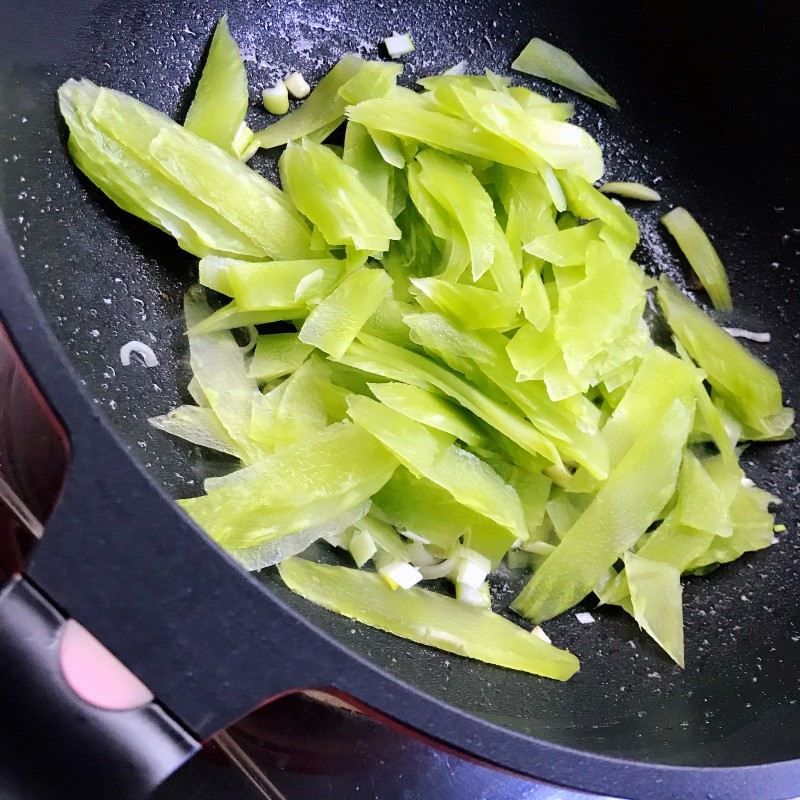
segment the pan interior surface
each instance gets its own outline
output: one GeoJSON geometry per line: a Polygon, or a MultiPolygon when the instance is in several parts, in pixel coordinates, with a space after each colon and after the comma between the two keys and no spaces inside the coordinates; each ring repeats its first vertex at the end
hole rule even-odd
{"type": "MultiPolygon", "coordinates": [[[[185,113],[211,29],[224,12],[245,57],[251,92],[250,126],[261,127],[268,121],[256,100],[261,89],[295,68],[314,83],[346,50],[377,58],[377,44],[394,31],[411,31],[417,50],[406,59],[405,83],[467,59],[469,70],[509,73],[510,62],[534,34],[568,50],[620,100],[621,112],[600,109],[555,87],[514,76],[554,98],[576,100],[577,120],[600,140],[610,180],[638,180],[657,187],[666,201],[654,209],[628,204],[642,227],[643,245],[636,257],[649,270],[684,278],[682,263],[656,225],[670,205],[685,205],[704,223],[728,268],[736,308],[730,325],[772,333],[772,342],[753,346],[779,373],[790,404],[797,406],[800,352],[798,164],[792,132],[796,127],[798,7],[765,15],[729,7],[723,17],[685,1],[660,9],[627,1],[607,4],[496,2],[463,6],[436,0],[424,3],[352,1],[346,7],[322,0],[137,2],[75,3],[64,37],[37,29],[42,47],[20,40],[16,67],[0,71],[0,91],[9,98],[2,123],[3,211],[38,299],[87,390],[137,458],[175,497],[198,493],[203,479],[231,466],[149,428],[146,420],[187,399],[188,355],[181,310],[182,294],[196,275],[196,263],[165,235],[120,211],[74,169],[66,154],[66,131],[56,112],[55,89],[67,77],[83,77],[129,93],[179,119],[185,113]],[[160,360],[156,368],[120,365],[119,348],[133,339],[150,344],[160,360]],[[756,51],[752,61],[736,55],[756,51]]],[[[292,596],[269,570],[262,580],[325,631],[395,676],[442,700],[519,733],[593,753],[666,764],[731,767],[800,758],[800,727],[792,724],[800,697],[800,549],[797,542],[800,477],[797,443],[750,448],[743,459],[753,479],[785,500],[777,519],[788,527],[778,545],[684,585],[688,667],[680,671],[621,611],[595,611],[595,624],[581,626],[571,612],[545,626],[552,639],[581,658],[581,672],[565,685],[477,663],[412,644],[330,614],[292,596]]],[[[509,599],[523,578],[512,571],[496,579],[496,597],[509,599]]],[[[275,179],[273,155],[261,153],[250,164],[275,179]]],[[[46,4],[35,3],[18,13],[36,16],[46,4]]]]}

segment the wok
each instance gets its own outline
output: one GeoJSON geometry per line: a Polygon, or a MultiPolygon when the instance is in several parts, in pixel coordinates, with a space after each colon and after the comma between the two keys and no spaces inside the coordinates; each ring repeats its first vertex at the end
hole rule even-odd
{"type": "MultiPolygon", "coordinates": [[[[667,203],[688,206],[708,230],[729,270],[735,308],[728,324],[772,333],[771,343],[753,346],[780,374],[790,404],[796,405],[800,383],[799,216],[796,136],[800,7],[793,3],[754,4],[523,2],[512,0],[481,3],[300,0],[46,1],[3,2],[0,32],[0,149],[4,230],[0,234],[2,324],[67,434],[70,461],[61,495],[27,567],[28,581],[65,615],[76,618],[148,686],[186,740],[205,739],[269,698],[299,687],[329,687],[434,740],[495,765],[557,785],[627,798],[715,798],[775,800],[800,794],[800,596],[798,443],[752,447],[742,456],[749,475],[785,500],[778,517],[788,528],[775,546],[685,584],[687,668],[681,671],[623,614],[603,609],[594,625],[580,626],[570,613],[552,622],[552,637],[581,658],[581,672],[565,685],[442,654],[343,619],[288,593],[272,569],[247,577],[181,514],[170,498],[196,493],[203,478],[228,467],[150,428],[146,420],[182,402],[189,373],[180,299],[196,275],[196,262],[165,235],[117,209],[74,168],[66,153],[66,129],[56,110],[55,89],[67,77],[83,77],[132,94],[176,118],[185,114],[214,22],[225,12],[245,57],[253,100],[247,121],[255,128],[267,123],[254,94],[292,68],[314,82],[347,50],[376,57],[376,44],[393,31],[412,31],[416,45],[402,81],[441,71],[465,57],[471,69],[505,72],[523,44],[535,34],[567,49],[622,102],[620,112],[606,111],[555,87],[516,76],[519,82],[576,102],[577,120],[601,141],[611,180],[639,180],[657,187],[667,203]],[[118,347],[135,338],[151,343],[159,358],[158,368],[120,367],[118,347]]],[[[667,271],[686,286],[683,263],[656,225],[665,204],[650,209],[628,204],[642,227],[643,243],[635,257],[650,271],[667,271]]],[[[262,151],[250,164],[274,179],[275,158],[262,151]]],[[[516,588],[501,579],[494,588],[500,601],[516,588]]]]}

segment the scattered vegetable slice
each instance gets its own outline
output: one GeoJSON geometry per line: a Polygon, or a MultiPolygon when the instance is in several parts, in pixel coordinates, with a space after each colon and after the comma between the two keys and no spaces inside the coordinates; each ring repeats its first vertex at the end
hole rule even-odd
{"type": "Polygon", "coordinates": [[[239,48],[229,31],[227,16],[223,16],[217,24],[211,43],[207,59],[193,100],[183,125],[186,129],[236,156],[233,144],[237,134],[244,121],[248,102],[247,77],[239,48]]]}
{"type": "Polygon", "coordinates": [[[464,656],[473,657],[490,663],[565,681],[578,670],[579,664],[574,656],[547,643],[493,612],[418,588],[395,592],[376,575],[358,570],[313,563],[295,558],[279,564],[280,575],[290,588],[310,600],[336,612],[411,640],[464,656]]]}
{"type": "Polygon", "coordinates": [[[726,273],[723,265],[713,245],[703,230],[693,217],[683,207],[676,207],[661,218],[662,223],[673,236],[709,295],[715,308],[721,311],[731,311],[733,307],[726,273]]]}
{"type": "Polygon", "coordinates": [[[643,184],[636,182],[608,182],[600,187],[600,191],[605,194],[611,194],[642,201],[651,201],[656,202],[661,200],[660,194],[655,190],[643,184]]]}
{"type": "Polygon", "coordinates": [[[572,56],[560,49],[538,38],[533,38],[526,46],[511,66],[513,69],[545,79],[578,92],[590,98],[618,109],[617,101],[587,74],[572,56]]]}

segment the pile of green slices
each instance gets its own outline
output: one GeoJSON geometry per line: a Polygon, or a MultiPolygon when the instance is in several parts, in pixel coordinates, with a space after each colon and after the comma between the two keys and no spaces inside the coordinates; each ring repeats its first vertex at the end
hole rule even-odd
{"type": "MultiPolygon", "coordinates": [[[[489,72],[484,75],[443,74],[420,81],[422,92],[396,85],[402,66],[345,55],[295,110],[257,133],[243,123],[249,94],[241,57],[224,20],[218,27],[187,123],[182,126],[127,95],[71,79],[60,88],[60,106],[70,129],[70,151],[78,167],[119,206],[173,235],[181,247],[200,258],[198,287],[185,298],[194,401],[152,421],[159,428],[236,457],[242,464],[227,476],[207,480],[204,495],[180,504],[207,533],[251,570],[277,563],[285,583],[313,602],[404,637],[481,660],[562,680],[578,669],[576,657],[551,645],[540,627],[533,632],[492,611],[487,577],[504,560],[532,572],[529,581],[510,608],[523,619],[539,624],[568,610],[594,591],[602,603],[621,605],[679,664],[684,664],[681,578],[771,545],[775,522],[767,506],[776,499],[746,478],[737,460],[741,442],[790,438],[793,414],[784,407],[778,377],[663,277],[652,280],[631,259],[640,237],[627,211],[594,186],[604,175],[600,146],[569,119],[574,110],[489,72]],[[352,554],[353,568],[326,565],[295,557],[320,538],[352,554]],[[243,163],[258,148],[280,147],[280,189],[243,163]],[[644,318],[650,295],[673,332],[667,348],[655,344],[644,318]],[[428,580],[450,579],[454,597],[422,588],[428,580]],[[232,330],[246,328],[255,349],[239,347],[232,330]],[[212,313],[205,289],[228,300],[212,313]],[[344,122],[343,144],[325,143],[344,122]]],[[[707,238],[685,211],[671,212],[667,223],[719,308],[730,304],[726,275],[707,238]]],[[[576,88],[593,84],[566,54],[554,50],[576,88]]],[[[616,184],[620,193],[653,199],[644,186],[616,184]]],[[[528,48],[528,61],[542,61],[542,42],[528,48]]],[[[526,70],[547,75],[540,62],[526,70]]]]}

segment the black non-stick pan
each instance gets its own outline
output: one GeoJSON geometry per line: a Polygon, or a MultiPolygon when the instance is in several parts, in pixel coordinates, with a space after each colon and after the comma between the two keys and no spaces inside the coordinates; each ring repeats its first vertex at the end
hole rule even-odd
{"type": "MultiPolygon", "coordinates": [[[[51,726],[50,746],[81,758],[91,724],[69,728],[71,716],[49,711],[59,692],[48,684],[33,632],[66,615],[79,621],[148,686],[156,698],[146,725],[89,745],[98,765],[110,751],[129,759],[112,797],[134,796],[145,772],[152,786],[196,745],[270,697],[300,687],[330,687],[437,741],[498,766],[562,786],[627,798],[709,798],[774,800],[800,795],[800,554],[798,532],[800,468],[797,443],[752,447],[742,457],[756,482],[784,499],[778,518],[788,529],[775,546],[685,584],[687,667],[680,671],[627,617],[610,609],[597,612],[597,623],[581,627],[570,613],[552,623],[554,639],[581,657],[581,672],[564,684],[476,663],[397,639],[318,609],[286,592],[271,569],[249,578],[185,518],[170,498],[198,492],[202,478],[229,467],[151,429],[145,420],[180,403],[189,374],[180,298],[195,276],[196,263],[164,235],[120,211],[79,174],[67,157],[65,128],[56,111],[55,89],[67,77],[84,77],[134,95],[181,120],[212,29],[225,11],[246,59],[253,99],[249,122],[259,128],[268,121],[256,104],[257,91],[293,68],[315,81],[347,50],[377,57],[377,42],[394,31],[412,31],[416,45],[403,81],[440,71],[465,58],[472,69],[508,73],[511,60],[533,34],[566,48],[620,100],[621,111],[607,111],[541,82],[536,88],[576,102],[579,120],[600,140],[612,180],[641,180],[658,188],[666,201],[655,209],[630,206],[644,231],[639,263],[687,282],[683,263],[656,223],[669,204],[684,204],[704,223],[728,268],[736,307],[727,324],[772,333],[771,343],[752,345],[780,374],[790,404],[796,404],[800,382],[800,214],[797,147],[800,9],[796,3],[517,2],[266,0],[3,1],[0,30],[0,159],[5,230],[0,233],[0,314],[7,333],[67,434],[69,466],[63,490],[25,573],[4,588],[0,688],[1,729],[28,715],[31,727],[51,726]],[[119,347],[132,339],[150,343],[160,359],[159,367],[120,366],[119,347]],[[159,768],[143,768],[153,753],[139,738],[164,744],[159,768]],[[30,592],[44,604],[34,614],[30,592]]],[[[274,158],[262,152],[250,164],[274,177],[274,158]]],[[[498,599],[515,588],[502,579],[495,588],[498,599]]]]}

